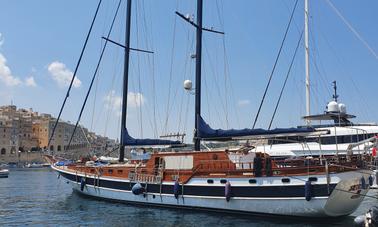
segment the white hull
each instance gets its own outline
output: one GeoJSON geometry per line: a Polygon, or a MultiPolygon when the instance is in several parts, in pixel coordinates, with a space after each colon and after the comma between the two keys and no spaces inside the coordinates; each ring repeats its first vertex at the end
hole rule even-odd
{"type": "MultiPolygon", "coordinates": [[[[339,173],[337,177],[332,177],[332,181],[340,176],[342,179],[333,191],[330,196],[319,197],[315,197],[306,202],[305,197],[281,197],[277,198],[261,197],[232,197],[228,203],[224,197],[220,197],[180,195],[177,200],[173,194],[147,193],[140,195],[135,195],[130,191],[101,187],[86,184],[82,191],[80,182],[76,182],[71,180],[67,180],[74,190],[83,194],[103,199],[115,200],[133,203],[150,204],[158,206],[171,206],[187,208],[208,209],[229,212],[238,212],[260,214],[316,217],[333,216],[342,216],[352,214],[358,207],[369,189],[360,190],[360,196],[346,191],[350,190],[352,185],[358,185],[362,174],[355,172],[339,173]]],[[[52,167],[58,171],[62,171],[55,167],[52,167]]],[[[366,173],[365,178],[369,176],[366,173]]],[[[263,190],[263,185],[260,189],[263,190]]]]}

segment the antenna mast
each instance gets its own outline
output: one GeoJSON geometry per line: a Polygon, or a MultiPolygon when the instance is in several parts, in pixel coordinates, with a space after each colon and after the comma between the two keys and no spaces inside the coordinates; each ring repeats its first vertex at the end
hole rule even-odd
{"type": "MultiPolygon", "coordinates": [[[[305,83],[306,87],[306,116],[310,116],[310,84],[309,65],[309,44],[308,25],[308,19],[309,21],[308,15],[309,17],[308,10],[308,0],[305,0],[305,65],[306,79],[305,83]]],[[[308,126],[311,125],[311,120],[308,119],[307,118],[306,123],[308,126]]]]}

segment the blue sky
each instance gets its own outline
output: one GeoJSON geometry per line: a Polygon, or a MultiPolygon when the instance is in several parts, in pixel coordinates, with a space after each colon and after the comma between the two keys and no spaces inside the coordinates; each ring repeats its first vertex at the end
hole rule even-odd
{"type": "MultiPolygon", "coordinates": [[[[202,110],[204,118],[215,128],[238,128],[251,127],[295,1],[291,0],[253,0],[223,1],[219,0],[204,2],[204,25],[224,31],[224,36],[204,32],[203,51],[203,96],[202,110]]],[[[13,103],[22,108],[32,108],[37,111],[50,113],[57,116],[67,88],[67,84],[74,69],[98,1],[3,0],[0,9],[0,105],[13,103]]],[[[195,30],[174,14],[176,10],[188,15],[195,14],[195,1],[168,0],[162,1],[140,0],[133,3],[132,47],[153,50],[155,54],[132,53],[130,73],[128,127],[131,134],[136,137],[156,137],[167,132],[186,132],[189,142],[193,129],[194,97],[181,89],[184,79],[194,79],[194,60],[190,57],[195,51],[195,30]]],[[[378,2],[374,1],[330,0],[366,43],[358,38],[334,11],[327,0],[310,1],[311,99],[312,113],[321,113],[331,97],[331,81],[338,80],[340,100],[346,104],[349,112],[358,115],[357,122],[378,122],[378,111],[376,104],[378,60],[373,54],[378,51],[378,30],[376,26],[378,2]]],[[[119,120],[123,50],[109,43],[98,78],[81,121],[84,126],[104,135],[114,138],[119,137],[119,120]]],[[[106,35],[118,0],[106,0],[102,5],[75,83],[62,118],[75,123],[104,41],[100,37],[106,35]]],[[[302,43],[297,56],[283,97],[272,127],[287,127],[304,124],[300,117],[305,114],[304,65],[304,52],[302,43]]],[[[294,16],[294,22],[290,30],[257,125],[265,129],[268,125],[300,33],[303,27],[304,13],[304,1],[300,0],[294,16]]],[[[125,3],[123,3],[111,38],[121,43],[124,39],[125,3]]]]}

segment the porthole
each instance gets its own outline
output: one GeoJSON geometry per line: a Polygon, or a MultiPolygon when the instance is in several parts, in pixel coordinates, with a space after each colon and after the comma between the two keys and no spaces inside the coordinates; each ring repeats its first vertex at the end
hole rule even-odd
{"type": "Polygon", "coordinates": [[[227,182],[227,180],[225,179],[221,179],[220,182],[222,184],[226,184],[227,182]]]}
{"type": "Polygon", "coordinates": [[[290,183],[290,179],[288,178],[283,178],[281,179],[282,183],[290,183]]]}
{"type": "Polygon", "coordinates": [[[212,179],[208,179],[207,182],[209,184],[213,184],[214,182],[214,180],[212,179]]]}
{"type": "Polygon", "coordinates": [[[317,177],[310,177],[307,179],[311,182],[316,182],[318,180],[317,177]]]}
{"type": "Polygon", "coordinates": [[[249,179],[249,183],[252,184],[256,184],[257,183],[256,179],[249,179]]]}

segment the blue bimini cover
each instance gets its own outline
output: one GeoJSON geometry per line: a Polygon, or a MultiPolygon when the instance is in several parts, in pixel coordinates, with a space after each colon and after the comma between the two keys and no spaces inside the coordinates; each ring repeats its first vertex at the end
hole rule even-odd
{"type": "Polygon", "coordinates": [[[136,139],[130,136],[128,133],[128,132],[126,128],[124,135],[123,141],[126,147],[127,146],[140,146],[151,145],[149,146],[156,145],[172,145],[181,144],[181,142],[180,141],[176,141],[157,139],[136,139]]]}
{"type": "Polygon", "coordinates": [[[266,136],[280,134],[291,134],[310,133],[316,130],[313,128],[278,128],[270,130],[260,129],[262,128],[256,129],[251,129],[247,128],[243,129],[231,129],[227,130],[219,129],[213,129],[205,122],[200,115],[198,119],[199,121],[198,134],[199,138],[204,139],[221,139],[225,140],[230,139],[237,137],[260,136],[266,136]]]}

